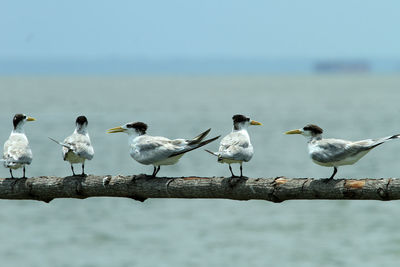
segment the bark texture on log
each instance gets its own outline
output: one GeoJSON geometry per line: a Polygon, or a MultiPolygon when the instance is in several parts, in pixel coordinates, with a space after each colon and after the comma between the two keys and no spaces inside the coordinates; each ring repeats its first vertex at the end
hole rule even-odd
{"type": "Polygon", "coordinates": [[[144,175],[126,176],[96,176],[90,175],[86,177],[70,176],[65,178],[44,176],[33,178],[12,179],[8,178],[0,178],[0,199],[23,199],[38,200],[48,202],[56,198],[78,198],[83,199],[89,197],[125,197],[143,201],[148,198],[214,198],[240,200],[247,200],[256,199],[277,202],[295,199],[357,199],[380,200],[395,200],[400,199],[400,179],[393,178],[371,179],[337,179],[329,181],[325,179],[279,177],[275,178],[232,178],[214,177],[210,178],[200,177],[184,177],[180,178],[152,177],[144,175]]]}

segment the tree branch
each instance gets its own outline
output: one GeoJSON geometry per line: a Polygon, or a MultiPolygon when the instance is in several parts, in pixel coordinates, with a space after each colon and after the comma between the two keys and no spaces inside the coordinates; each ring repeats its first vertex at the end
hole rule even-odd
{"type": "Polygon", "coordinates": [[[214,198],[240,200],[247,200],[256,199],[277,202],[295,199],[358,199],[381,200],[395,200],[400,199],[400,179],[387,178],[379,179],[337,179],[329,181],[325,179],[279,177],[275,178],[224,178],[220,177],[206,178],[200,177],[162,178],[143,175],[129,176],[90,176],[85,177],[71,176],[65,178],[44,176],[33,178],[14,179],[10,178],[0,178],[0,199],[27,199],[48,202],[56,198],[78,198],[83,199],[89,197],[126,197],[141,201],[151,198],[214,198]]]}

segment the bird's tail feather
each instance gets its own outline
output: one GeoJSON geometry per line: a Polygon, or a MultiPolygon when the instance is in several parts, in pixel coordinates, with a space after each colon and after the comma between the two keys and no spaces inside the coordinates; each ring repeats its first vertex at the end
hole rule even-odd
{"type": "Polygon", "coordinates": [[[62,146],[72,150],[72,147],[71,146],[64,143],[58,141],[50,137],[48,137],[49,139],[62,146]]]}
{"type": "Polygon", "coordinates": [[[374,148],[384,143],[384,142],[389,141],[391,140],[400,138],[400,134],[396,134],[396,135],[389,136],[381,138],[374,140],[376,141],[373,145],[372,144],[370,148],[374,148]]]}
{"type": "Polygon", "coordinates": [[[190,151],[201,147],[207,144],[216,140],[220,137],[220,136],[220,135],[213,138],[209,139],[199,143],[196,145],[181,151],[173,154],[168,157],[173,157],[178,155],[183,154],[190,151]]]}
{"type": "Polygon", "coordinates": [[[203,146],[216,140],[220,137],[220,136],[220,135],[213,138],[207,140],[199,143],[199,144],[196,148],[202,147],[203,146]]]}
{"type": "Polygon", "coordinates": [[[396,135],[389,136],[377,139],[376,140],[377,143],[381,143],[391,140],[395,139],[400,138],[400,134],[396,134],[396,135]]]}
{"type": "Polygon", "coordinates": [[[218,154],[209,150],[205,149],[205,151],[213,155],[218,157],[218,154]]]}
{"type": "Polygon", "coordinates": [[[188,140],[188,145],[191,145],[199,143],[207,136],[211,129],[211,128],[201,133],[197,136],[190,140],[188,140]]]}
{"type": "Polygon", "coordinates": [[[389,140],[390,139],[395,139],[400,138],[400,134],[396,134],[396,135],[391,136],[387,139],[389,140]]]}

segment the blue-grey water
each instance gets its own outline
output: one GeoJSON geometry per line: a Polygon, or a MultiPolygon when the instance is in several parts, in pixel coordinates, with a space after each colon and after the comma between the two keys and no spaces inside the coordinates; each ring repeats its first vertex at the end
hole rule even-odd
{"type": "MultiPolygon", "coordinates": [[[[250,177],[330,177],[332,169],[314,165],[308,157],[305,138],[301,136],[284,136],[284,131],[302,127],[308,123],[316,123],[325,130],[324,136],[356,140],[400,133],[400,76],[387,75],[276,76],[240,76],[72,77],[0,77],[0,142],[5,141],[11,131],[13,114],[23,112],[38,119],[24,126],[34,154],[33,162],[27,169],[28,177],[44,175],[68,176],[71,172],[68,164],[62,161],[60,147],[49,140],[47,136],[62,140],[73,131],[75,118],[82,113],[88,117],[90,134],[96,153],[94,159],[86,164],[86,171],[91,174],[127,174],[152,173],[152,167],[140,165],[129,157],[127,145],[127,136],[123,134],[105,134],[106,129],[133,121],[145,121],[149,126],[148,134],[173,138],[194,136],[211,126],[211,136],[225,134],[231,131],[233,114],[242,113],[264,124],[260,127],[251,127],[249,131],[255,150],[254,158],[244,166],[244,174],[250,177]]],[[[34,201],[0,200],[0,266],[91,266],[95,267],[110,266],[317,266],[397,266],[400,259],[399,202],[357,201],[289,201],[278,204],[262,201],[247,201],[183,199],[149,199],[143,203],[121,198],[91,198],[86,200],[58,199],[48,204],[34,201]]],[[[337,178],[388,177],[400,177],[400,141],[393,141],[377,148],[355,165],[339,168],[337,178]]],[[[202,150],[186,154],[177,165],[162,167],[159,176],[226,176],[230,174],[227,165],[218,164],[215,158],[202,150]]],[[[0,177],[9,177],[8,169],[1,168],[0,177]]],[[[216,150],[218,146],[217,142],[208,145],[209,149],[216,150]]],[[[14,174],[19,177],[22,171],[18,170],[14,174]]]]}

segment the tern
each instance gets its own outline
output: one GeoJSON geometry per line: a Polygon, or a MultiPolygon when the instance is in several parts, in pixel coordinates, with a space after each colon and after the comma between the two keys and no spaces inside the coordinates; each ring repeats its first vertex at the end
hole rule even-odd
{"type": "Polygon", "coordinates": [[[138,162],[145,165],[153,165],[154,169],[152,175],[154,178],[159,171],[161,165],[171,165],[176,164],[183,155],[188,152],[203,146],[219,138],[219,136],[203,141],[211,129],[209,129],[202,133],[192,139],[175,139],[171,140],[167,138],[159,136],[151,136],[146,134],[148,126],[142,122],[132,122],[121,126],[109,129],[107,133],[114,133],[123,132],[128,134],[129,138],[130,156],[138,162]]]}
{"type": "Polygon", "coordinates": [[[207,150],[206,151],[217,157],[218,163],[226,163],[229,165],[229,169],[232,175],[232,177],[236,177],[232,170],[231,164],[236,163],[240,164],[240,177],[243,177],[242,164],[243,162],[247,162],[253,157],[254,151],[252,144],[251,144],[249,135],[247,131],[248,126],[253,125],[262,125],[261,123],[253,120],[243,115],[238,114],[232,117],[233,121],[233,128],[232,132],[227,135],[221,140],[219,150],[218,152],[214,152],[207,150]]]}
{"type": "Polygon", "coordinates": [[[94,155],[94,150],[90,140],[89,134],[87,129],[88,121],[85,116],[79,116],[76,120],[76,127],[73,133],[64,140],[64,142],[60,142],[50,137],[48,138],[62,146],[62,153],[64,161],[69,161],[73,175],[74,177],[75,175],[73,164],[82,164],[82,176],[85,176],[84,169],[84,165],[86,160],[91,160],[94,155]]]}
{"type": "Polygon", "coordinates": [[[357,141],[350,141],[338,139],[326,139],[322,138],[323,130],[318,126],[310,123],[303,128],[289,131],[284,134],[300,134],[306,137],[309,137],[308,146],[309,154],[314,163],[323,166],[335,168],[331,176],[328,181],[333,179],[337,172],[338,166],[354,164],[374,148],[382,144],[387,141],[399,138],[400,134],[390,136],[376,139],[369,139],[357,141]]]}
{"type": "Polygon", "coordinates": [[[25,178],[25,165],[29,165],[32,160],[32,152],[29,146],[29,142],[24,132],[23,127],[26,121],[35,121],[35,119],[24,114],[16,114],[13,119],[13,125],[14,127],[8,139],[4,144],[3,162],[4,166],[10,170],[11,178],[14,178],[12,171],[14,169],[23,168],[23,178],[25,178]]]}

